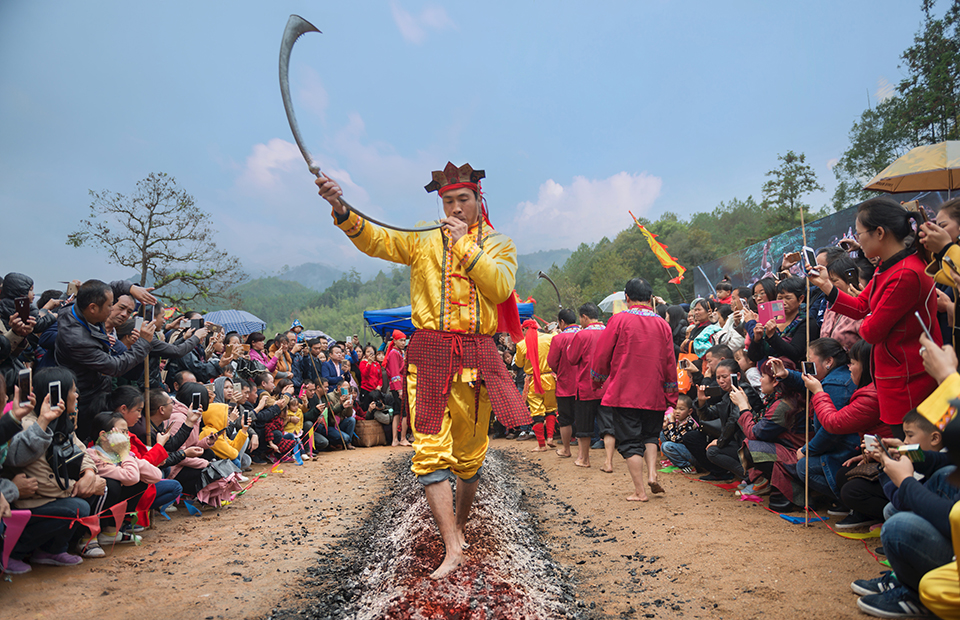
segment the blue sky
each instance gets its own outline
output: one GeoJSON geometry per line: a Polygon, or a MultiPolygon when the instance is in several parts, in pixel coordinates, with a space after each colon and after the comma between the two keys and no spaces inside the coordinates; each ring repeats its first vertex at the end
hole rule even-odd
{"type": "Polygon", "coordinates": [[[849,129],[861,112],[902,79],[898,56],[912,41],[922,19],[918,1],[864,0],[791,3],[668,1],[442,3],[401,0],[358,2],[87,2],[6,0],[0,3],[0,194],[5,230],[0,270],[30,273],[41,290],[61,280],[127,276],[93,249],[72,249],[63,242],[88,210],[90,189],[130,193],[149,172],[170,173],[213,219],[219,246],[238,256],[253,277],[309,261],[369,272],[381,265],[360,255],[334,227],[290,135],[279,94],[277,64],[280,39],[289,13],[301,14],[325,33],[303,36],[293,50],[290,78],[297,115],[309,149],[357,207],[402,226],[438,217],[439,202],[422,188],[448,160],[486,169],[485,188],[494,225],[514,238],[521,253],[593,243],[630,225],[627,209],[653,220],[666,210],[685,215],[737,197],[758,196],[766,173],[788,149],[805,153],[827,191],[810,199],[815,208],[828,202],[835,185],[829,165],[847,147],[849,129]]]}

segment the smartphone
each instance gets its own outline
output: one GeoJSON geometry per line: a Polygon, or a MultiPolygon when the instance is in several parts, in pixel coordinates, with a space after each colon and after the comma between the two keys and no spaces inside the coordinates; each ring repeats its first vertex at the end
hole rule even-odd
{"type": "Polygon", "coordinates": [[[227,430],[227,428],[225,427],[217,432],[216,434],[215,432],[215,436],[221,436],[225,434],[227,430]]]}
{"type": "Polygon", "coordinates": [[[140,330],[143,324],[145,318],[137,316],[139,317],[135,317],[135,330],[140,330]]]}
{"type": "Polygon", "coordinates": [[[802,254],[804,263],[803,267],[804,271],[809,273],[816,268],[817,264],[815,251],[810,246],[802,246],[802,254]]]}
{"type": "Polygon", "coordinates": [[[863,438],[864,438],[864,449],[867,451],[876,451],[880,449],[880,443],[879,438],[875,435],[865,434],[863,438]]]}
{"type": "Polygon", "coordinates": [[[918,311],[915,311],[914,313],[924,332],[927,338],[935,342],[929,330],[924,322],[921,317],[918,311]]]}
{"type": "Polygon", "coordinates": [[[49,384],[49,388],[50,404],[51,408],[56,408],[61,401],[61,381],[57,380],[58,381],[53,381],[49,384]]]}
{"type": "Polygon", "coordinates": [[[845,270],[844,274],[844,278],[849,284],[854,285],[859,285],[859,274],[857,268],[853,268],[845,270]]]}
{"type": "Polygon", "coordinates": [[[341,385],[340,390],[341,395],[346,396],[350,395],[349,394],[349,388],[346,386],[342,386],[341,385]]]}
{"type": "Polygon", "coordinates": [[[801,364],[801,374],[808,375],[816,375],[816,366],[814,362],[803,361],[801,364]]]}
{"type": "Polygon", "coordinates": [[[249,415],[248,411],[244,408],[243,417],[243,426],[249,426],[249,415]]]}
{"type": "Polygon", "coordinates": [[[20,397],[19,406],[25,406],[30,404],[29,396],[32,392],[32,370],[28,368],[19,371],[18,376],[18,382],[20,397]]]}
{"type": "Polygon", "coordinates": [[[942,261],[946,264],[952,269],[960,274],[960,268],[958,268],[954,261],[948,256],[944,256],[942,261]]]}
{"type": "Polygon", "coordinates": [[[733,387],[739,388],[739,380],[740,376],[739,373],[735,373],[731,374],[731,383],[733,387]]]}
{"type": "Polygon", "coordinates": [[[252,346],[248,344],[244,344],[243,343],[242,348],[244,352],[249,352],[251,347],[252,346]]]}
{"type": "Polygon", "coordinates": [[[195,331],[203,328],[205,323],[203,318],[190,319],[190,328],[195,331]]]}
{"type": "Polygon", "coordinates": [[[14,300],[16,314],[17,313],[20,319],[24,324],[28,322],[30,314],[30,302],[28,297],[19,297],[14,300]]]}
{"type": "Polygon", "coordinates": [[[778,280],[783,280],[793,276],[792,275],[789,271],[780,271],[778,274],[778,280]]]}
{"type": "Polygon", "coordinates": [[[201,393],[197,392],[192,394],[191,410],[195,411],[199,411],[201,408],[201,393]]]}
{"type": "Polygon", "coordinates": [[[852,251],[853,245],[851,241],[847,240],[844,240],[839,243],[840,247],[844,250],[848,252],[852,251]]]}
{"type": "Polygon", "coordinates": [[[154,305],[145,305],[143,309],[143,317],[145,322],[152,322],[154,319],[154,305]]]}
{"type": "Polygon", "coordinates": [[[721,398],[725,392],[718,386],[708,386],[705,390],[705,395],[709,398],[721,398]]]}

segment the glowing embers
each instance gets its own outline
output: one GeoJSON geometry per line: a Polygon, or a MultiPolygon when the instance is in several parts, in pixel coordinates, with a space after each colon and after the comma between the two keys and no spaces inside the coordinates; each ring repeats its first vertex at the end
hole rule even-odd
{"type": "Polygon", "coordinates": [[[540,619],[580,617],[568,575],[550,558],[531,517],[522,506],[523,492],[514,477],[515,466],[500,451],[490,450],[483,468],[482,478],[466,534],[469,545],[464,564],[448,577],[434,581],[428,576],[441,563],[445,552],[422,490],[409,469],[409,460],[401,457],[387,464],[383,469],[397,472],[392,494],[380,502],[360,532],[341,543],[357,554],[341,567],[337,580],[322,580],[333,589],[319,592],[322,603],[315,608],[329,618],[443,620],[540,619]]]}

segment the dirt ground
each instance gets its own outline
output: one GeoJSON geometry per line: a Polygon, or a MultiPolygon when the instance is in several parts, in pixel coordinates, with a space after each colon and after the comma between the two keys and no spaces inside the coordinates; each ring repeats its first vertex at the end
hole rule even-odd
{"type": "MultiPolygon", "coordinates": [[[[524,486],[527,507],[538,521],[552,558],[573,575],[576,607],[588,618],[825,618],[862,618],[848,584],[854,579],[878,575],[882,568],[857,541],[840,538],[820,523],[810,527],[791,524],[753,503],[736,501],[732,493],[677,473],[660,474],[666,493],[642,504],[624,501],[632,488],[624,462],[616,457],[613,475],[600,472],[601,451],[593,451],[594,468],[582,469],[550,452],[531,453],[532,443],[500,440],[491,445],[516,458],[516,474],[524,486]]],[[[310,600],[314,586],[307,569],[351,551],[350,536],[362,525],[393,480],[383,465],[388,458],[412,453],[409,449],[380,447],[324,454],[300,467],[290,464],[262,479],[230,506],[191,518],[182,507],[169,521],[158,518],[140,546],[117,546],[103,559],[87,559],[81,566],[67,568],[38,566],[30,573],[0,583],[0,618],[113,618],[265,618],[279,609],[295,610],[310,600]]]]}

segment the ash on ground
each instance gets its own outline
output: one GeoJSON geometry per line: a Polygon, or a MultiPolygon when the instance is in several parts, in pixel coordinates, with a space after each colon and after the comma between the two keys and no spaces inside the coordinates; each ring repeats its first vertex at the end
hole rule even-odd
{"type": "Polygon", "coordinates": [[[309,568],[303,607],[274,611],[267,620],[289,620],[300,618],[323,620],[436,619],[453,620],[584,619],[583,609],[575,602],[572,577],[550,557],[534,517],[525,509],[525,494],[515,475],[519,465],[509,456],[493,448],[488,452],[466,534],[469,545],[463,566],[447,577],[436,581],[428,577],[444,558],[444,548],[422,489],[409,469],[409,458],[398,456],[385,463],[383,473],[393,479],[392,488],[371,511],[370,517],[328,550],[321,550],[318,565],[309,568]]]}

